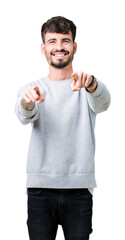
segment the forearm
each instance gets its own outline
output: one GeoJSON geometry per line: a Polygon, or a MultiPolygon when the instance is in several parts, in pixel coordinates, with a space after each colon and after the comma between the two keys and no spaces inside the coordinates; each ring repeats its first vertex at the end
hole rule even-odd
{"type": "Polygon", "coordinates": [[[110,104],[111,98],[110,94],[107,88],[101,81],[97,80],[97,86],[95,86],[95,88],[93,92],[91,92],[87,90],[88,93],[87,94],[88,102],[92,110],[96,113],[102,112],[106,110],[108,109],[106,108],[108,108],[110,104]]]}

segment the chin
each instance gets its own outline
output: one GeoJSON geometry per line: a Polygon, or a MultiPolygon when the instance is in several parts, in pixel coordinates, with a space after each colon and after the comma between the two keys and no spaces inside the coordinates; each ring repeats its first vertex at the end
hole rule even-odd
{"type": "Polygon", "coordinates": [[[60,69],[64,68],[70,64],[66,62],[67,63],[55,63],[51,62],[51,66],[55,67],[56,68],[60,69]]]}

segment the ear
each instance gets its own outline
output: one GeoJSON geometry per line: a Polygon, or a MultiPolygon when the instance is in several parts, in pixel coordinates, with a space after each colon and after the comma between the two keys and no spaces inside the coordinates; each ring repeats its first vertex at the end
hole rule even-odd
{"type": "Polygon", "coordinates": [[[74,42],[74,53],[76,53],[77,49],[77,44],[78,43],[74,42]]]}
{"type": "Polygon", "coordinates": [[[45,44],[43,42],[41,45],[41,51],[44,56],[45,54],[45,44]]]}

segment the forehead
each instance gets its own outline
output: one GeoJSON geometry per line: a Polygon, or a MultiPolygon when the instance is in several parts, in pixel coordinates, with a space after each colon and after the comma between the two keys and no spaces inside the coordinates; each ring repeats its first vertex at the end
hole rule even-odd
{"type": "Polygon", "coordinates": [[[45,42],[49,40],[50,39],[55,39],[60,40],[64,38],[68,38],[72,40],[72,34],[70,30],[68,34],[57,33],[53,33],[49,32],[45,33],[45,42]]]}

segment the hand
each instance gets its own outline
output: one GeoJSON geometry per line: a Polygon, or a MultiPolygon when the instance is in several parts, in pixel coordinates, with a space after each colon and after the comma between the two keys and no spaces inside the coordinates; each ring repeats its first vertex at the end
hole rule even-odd
{"type": "Polygon", "coordinates": [[[34,87],[29,87],[27,91],[23,94],[22,98],[24,99],[26,103],[33,103],[37,101],[38,101],[39,104],[44,101],[43,93],[42,95],[40,92],[38,86],[32,86],[34,87]]]}
{"type": "MultiPolygon", "coordinates": [[[[92,81],[93,79],[91,75],[81,72],[74,72],[76,73],[72,73],[73,81],[72,85],[71,83],[72,91],[77,91],[81,90],[81,88],[87,87],[92,81]]],[[[93,92],[94,88],[95,87],[96,87],[96,83],[94,87],[93,85],[92,90],[93,92]]],[[[91,89],[89,89],[90,90],[91,92],[91,89]]]]}

